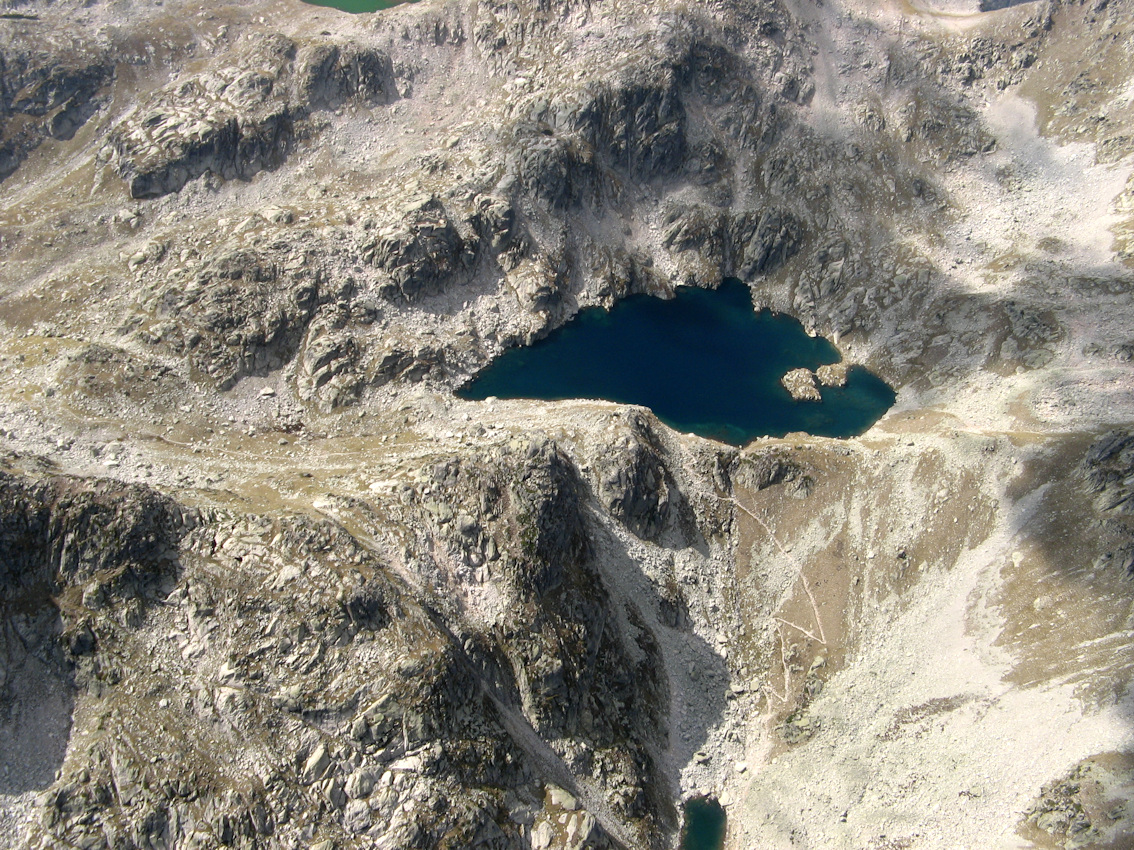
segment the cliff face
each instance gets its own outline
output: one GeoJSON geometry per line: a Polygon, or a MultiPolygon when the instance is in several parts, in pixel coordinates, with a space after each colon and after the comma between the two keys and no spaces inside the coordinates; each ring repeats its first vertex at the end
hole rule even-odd
{"type": "Polygon", "coordinates": [[[264,5],[31,2],[0,13],[0,654],[0,844],[37,847],[670,847],[686,795],[712,794],[726,806],[732,847],[1122,846],[1134,834],[1131,712],[1130,360],[1133,356],[1130,3],[910,3],[428,0],[361,17],[285,1],[264,5]],[[760,440],[740,450],[667,429],[646,410],[599,402],[459,401],[453,391],[506,348],[533,342],[586,306],[717,283],[725,276],[744,280],[756,304],[791,313],[899,389],[898,406],[862,438],[760,440]]]}

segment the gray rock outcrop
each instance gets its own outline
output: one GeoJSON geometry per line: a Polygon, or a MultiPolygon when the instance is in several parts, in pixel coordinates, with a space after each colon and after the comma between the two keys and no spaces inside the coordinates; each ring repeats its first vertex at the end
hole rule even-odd
{"type": "Polygon", "coordinates": [[[818,380],[823,386],[832,387],[843,387],[847,384],[848,365],[844,363],[839,363],[835,364],[826,364],[822,365],[815,371],[815,375],[818,380]]]}
{"type": "Polygon", "coordinates": [[[105,99],[105,90],[114,78],[114,60],[107,54],[95,50],[77,51],[65,60],[27,49],[30,40],[7,51],[0,51],[0,182],[12,174],[26,157],[44,141],[50,139],[66,141],[99,109],[105,99]]]}
{"type": "Polygon", "coordinates": [[[816,374],[805,367],[788,371],[781,379],[780,383],[788,392],[794,401],[809,401],[818,402],[822,400],[820,392],[816,384],[816,374]]]}
{"type": "MultiPolygon", "coordinates": [[[[622,640],[587,556],[578,482],[569,461],[552,444],[534,443],[501,466],[438,465],[432,476],[437,495],[466,500],[481,519],[466,515],[442,521],[432,547],[453,533],[458,547],[500,538],[491,563],[515,594],[516,608],[493,630],[422,605],[381,561],[337,524],[299,516],[271,518],[212,510],[190,511],[144,488],[60,478],[34,480],[3,473],[0,523],[9,610],[27,609],[5,622],[85,707],[66,759],[60,750],[39,805],[39,837],[89,846],[110,840],[141,846],[186,846],[212,835],[229,847],[274,846],[295,839],[506,848],[524,846],[537,817],[552,817],[572,798],[557,790],[544,816],[543,781],[570,782],[570,774],[546,743],[533,749],[532,728],[545,737],[587,740],[602,765],[602,782],[621,795],[616,824],[631,825],[651,844],[658,815],[643,788],[653,781],[643,738],[657,732],[657,679],[628,674],[622,640]],[[161,749],[160,770],[144,754],[147,740],[178,740],[178,747],[161,749]],[[264,618],[280,592],[303,594],[302,603],[264,618]],[[185,668],[185,687],[162,685],[170,668],[185,668]],[[275,730],[269,741],[253,731],[267,717],[275,730]],[[514,547],[501,532],[517,525],[522,531],[514,547]],[[251,785],[239,763],[257,764],[251,785]],[[620,712],[601,707],[617,700],[620,712]]],[[[570,847],[611,847],[600,820],[584,813],[570,847]]],[[[22,656],[5,662],[4,692],[30,709],[22,656]]],[[[0,751],[28,744],[26,723],[0,751]]]]}
{"type": "Polygon", "coordinates": [[[641,538],[654,539],[665,529],[670,518],[671,501],[677,495],[670,492],[676,486],[662,458],[657,438],[643,416],[635,415],[630,422],[629,432],[611,445],[598,470],[598,494],[611,514],[641,538]]]}
{"type": "Polygon", "coordinates": [[[260,170],[276,168],[287,156],[295,139],[305,131],[298,126],[315,110],[336,108],[349,99],[366,105],[387,102],[393,89],[393,75],[388,55],[370,48],[328,43],[307,44],[301,49],[295,41],[277,35],[233,56],[235,66],[179,79],[156,94],[113,132],[106,155],[112,159],[134,198],[152,198],[179,191],[186,183],[208,173],[225,180],[248,180],[260,170]]]}
{"type": "MultiPolygon", "coordinates": [[[[898,4],[653,0],[444,0],[352,16],[317,6],[12,0],[0,13],[0,709],[0,846],[137,850],[208,848],[667,848],[679,839],[678,801],[709,795],[727,808],[731,843],[741,846],[990,846],[1007,834],[1049,846],[1125,842],[1133,793],[1126,756],[1131,687],[1132,402],[1134,183],[1121,188],[1134,134],[1129,94],[1134,17],[1130,2],[1021,4],[978,16],[976,0],[898,4]],[[765,437],[737,449],[668,428],[644,410],[603,401],[467,400],[455,391],[506,349],[535,344],[582,310],[719,282],[740,277],[756,307],[790,315],[899,390],[901,405],[864,438],[765,437]]],[[[801,376],[811,397],[845,380],[841,364],[801,376]]]]}

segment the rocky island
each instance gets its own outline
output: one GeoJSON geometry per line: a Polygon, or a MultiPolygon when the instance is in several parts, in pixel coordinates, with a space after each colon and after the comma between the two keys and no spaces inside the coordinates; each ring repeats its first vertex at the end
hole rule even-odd
{"type": "MultiPolygon", "coordinates": [[[[6,0],[0,10],[0,846],[19,848],[670,848],[678,845],[685,800],[709,797],[727,813],[726,848],[1124,847],[1134,840],[1134,80],[1134,4],[1126,0],[427,0],[359,16],[289,0],[6,0]],[[599,401],[464,400],[455,392],[505,351],[541,340],[584,308],[740,279],[756,306],[791,316],[897,389],[897,404],[860,438],[765,437],[737,447],[670,429],[647,408],[599,401]]],[[[826,366],[808,385],[817,395],[847,378],[826,366]]]]}

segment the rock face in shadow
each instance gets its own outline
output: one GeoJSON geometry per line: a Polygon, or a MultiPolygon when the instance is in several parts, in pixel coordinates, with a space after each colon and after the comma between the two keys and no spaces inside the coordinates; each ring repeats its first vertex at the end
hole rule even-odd
{"type": "MultiPolygon", "coordinates": [[[[29,481],[0,471],[0,542],[3,546],[3,585],[8,606],[43,605],[62,594],[82,595],[85,607],[96,611],[105,605],[122,606],[132,602],[141,607],[154,599],[163,583],[173,575],[179,536],[186,525],[194,522],[172,500],[144,487],[63,478],[29,481]]],[[[68,623],[64,634],[74,655],[80,656],[97,645],[97,639],[80,621],[68,623]]]]}
{"type": "Polygon", "coordinates": [[[673,819],[668,800],[657,794],[660,779],[654,759],[665,717],[666,687],[655,640],[640,621],[628,628],[593,559],[590,530],[584,516],[584,491],[574,465],[552,441],[536,439],[509,449],[436,464],[427,472],[431,495],[420,503],[445,549],[415,564],[423,579],[439,586],[441,599],[465,598],[461,619],[467,652],[496,690],[556,752],[573,773],[600,777],[615,816],[646,845],[655,845],[673,819]]]}
{"type": "Polygon", "coordinates": [[[679,78],[673,67],[659,61],[637,69],[609,83],[595,83],[573,94],[571,99],[542,104],[515,128],[514,147],[506,159],[506,171],[527,193],[554,212],[581,203],[596,203],[615,188],[620,174],[640,181],[677,174],[683,167],[687,153],[685,125],[686,118],[679,78]]]}
{"type": "Polygon", "coordinates": [[[647,539],[656,539],[668,525],[674,482],[664,462],[658,440],[645,418],[638,414],[630,420],[629,433],[622,436],[602,458],[598,471],[598,495],[610,513],[638,536],[647,539]]]}
{"type": "Polygon", "coordinates": [[[1074,844],[1072,832],[1114,826],[1085,783],[1102,775],[1066,767],[1124,735],[1129,663],[1132,443],[1127,431],[1100,438],[1101,422],[1134,420],[1124,369],[1134,355],[1131,277],[1104,247],[1134,235],[1134,184],[1101,211],[1123,174],[1089,161],[1121,163],[1134,146],[1134,116],[1117,94],[1130,80],[1131,4],[1037,4],[951,22],[904,5],[900,20],[878,4],[652,0],[445,0],[354,16],[310,6],[22,0],[0,14],[0,224],[0,767],[0,845],[101,850],[672,847],[677,800],[694,791],[722,799],[735,844],[889,847],[938,839],[987,847],[1025,815],[1039,842],[1074,844]],[[865,440],[770,439],[737,450],[668,429],[641,410],[594,402],[466,401],[453,392],[504,350],[532,344],[586,308],[718,282],[739,276],[755,307],[789,313],[902,390],[902,402],[865,440]],[[1026,97],[1050,98],[1033,134],[1026,97]],[[991,771],[1004,779],[981,790],[965,775],[991,771]]]}
{"type": "Polygon", "coordinates": [[[247,180],[262,170],[278,167],[287,156],[303,121],[315,110],[336,108],[349,99],[362,104],[384,103],[391,94],[392,73],[388,56],[374,49],[330,43],[308,44],[301,49],[293,40],[275,35],[232,57],[235,66],[183,77],[156,93],[112,133],[108,151],[133,198],[152,198],[178,191],[188,182],[208,173],[225,180],[247,180]]]}
{"type": "MultiPolygon", "coordinates": [[[[526,848],[534,835],[573,823],[566,847],[611,848],[613,838],[660,849],[674,820],[655,759],[668,705],[658,646],[646,620],[618,607],[594,562],[584,489],[572,461],[552,441],[537,438],[509,450],[434,464],[427,469],[428,495],[411,491],[393,511],[419,531],[399,571],[335,522],[299,516],[268,517],[216,509],[188,510],[148,489],[109,482],[0,475],[0,550],[5,568],[5,740],[0,753],[10,764],[35,755],[37,769],[14,771],[4,794],[43,788],[35,834],[56,843],[95,844],[106,836],[130,846],[184,846],[214,834],[231,847],[282,846],[306,830],[338,842],[383,840],[398,846],[526,848]],[[154,767],[148,741],[178,740],[154,767]],[[84,710],[64,761],[74,699],[84,710]],[[408,569],[424,586],[413,591],[401,577],[408,569]],[[251,786],[242,764],[262,765],[251,786]],[[591,785],[576,787],[576,776],[592,776],[591,785]]],[[[378,520],[368,504],[348,501],[337,506],[364,529],[378,520]]]]}
{"type": "Polygon", "coordinates": [[[1101,555],[1097,567],[1112,566],[1122,570],[1125,574],[1134,576],[1134,486],[1134,435],[1127,431],[1113,431],[1103,436],[1090,447],[1079,471],[1085,480],[1087,494],[1093,496],[1093,505],[1099,528],[1107,542],[1106,551],[1101,555]]]}
{"type": "Polygon", "coordinates": [[[1083,470],[1090,492],[1095,495],[1095,506],[1098,511],[1112,511],[1117,515],[1134,514],[1134,488],[1130,477],[1134,470],[1134,435],[1124,431],[1114,431],[1102,437],[1090,447],[1083,464],[1083,470]]]}
{"type": "Polygon", "coordinates": [[[385,229],[371,242],[363,247],[363,257],[383,272],[387,279],[379,287],[380,293],[387,297],[400,296],[409,301],[440,293],[463,270],[469,269],[476,260],[480,246],[476,240],[466,244],[448,217],[445,208],[437,198],[428,195],[410,202],[404,209],[401,225],[385,229]]]}
{"type": "Polygon", "coordinates": [[[0,53],[0,181],[12,174],[31,151],[48,139],[69,140],[100,106],[103,92],[114,77],[114,59],[97,53],[72,55],[65,60],[16,47],[0,53]]]}
{"type": "Polygon", "coordinates": [[[676,204],[666,212],[664,244],[676,253],[691,252],[695,254],[721,257],[727,273],[743,279],[773,271],[797,253],[803,240],[804,233],[803,224],[789,212],[772,209],[757,213],[743,213],[736,215],[707,207],[676,204]]]}
{"type": "Polygon", "coordinates": [[[112,675],[113,643],[118,619],[136,628],[159,595],[163,584],[175,575],[176,544],[187,519],[170,500],[146,488],[60,477],[32,482],[0,471],[0,757],[3,770],[0,793],[12,794],[45,789],[54,782],[67,750],[76,690],[99,689],[99,682],[112,675]]]}
{"type": "Polygon", "coordinates": [[[587,92],[578,110],[556,114],[556,124],[563,123],[568,131],[576,133],[590,146],[601,152],[608,165],[644,181],[674,172],[682,166],[686,153],[685,111],[681,96],[678,71],[659,62],[657,66],[637,69],[615,85],[597,86],[587,92]]]}

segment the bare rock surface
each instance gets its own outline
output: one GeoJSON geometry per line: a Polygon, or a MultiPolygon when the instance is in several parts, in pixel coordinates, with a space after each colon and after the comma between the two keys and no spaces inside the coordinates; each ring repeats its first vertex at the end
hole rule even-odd
{"type": "Polygon", "coordinates": [[[795,401],[812,401],[817,402],[821,401],[821,395],[816,382],[816,373],[806,368],[798,368],[790,371],[784,375],[780,382],[795,401]]]}
{"type": "Polygon", "coordinates": [[[815,372],[815,376],[821,385],[831,387],[841,387],[845,386],[847,381],[848,365],[843,363],[837,364],[828,364],[818,367],[815,372]]]}
{"type": "Polygon", "coordinates": [[[580,1],[426,0],[360,16],[283,0],[254,5],[29,0],[0,9],[0,832],[2,846],[44,848],[668,848],[679,840],[682,800],[707,794],[727,809],[730,848],[1123,847],[1134,836],[1132,581],[1134,566],[1134,187],[1133,6],[1130,2],[580,1]],[[597,401],[459,400],[454,391],[505,349],[537,341],[586,307],[728,278],[748,284],[754,306],[789,313],[839,347],[843,362],[784,376],[793,397],[816,403],[861,363],[898,389],[898,404],[864,436],[842,441],[791,435],[736,448],[669,429],[646,409],[597,401]]]}

